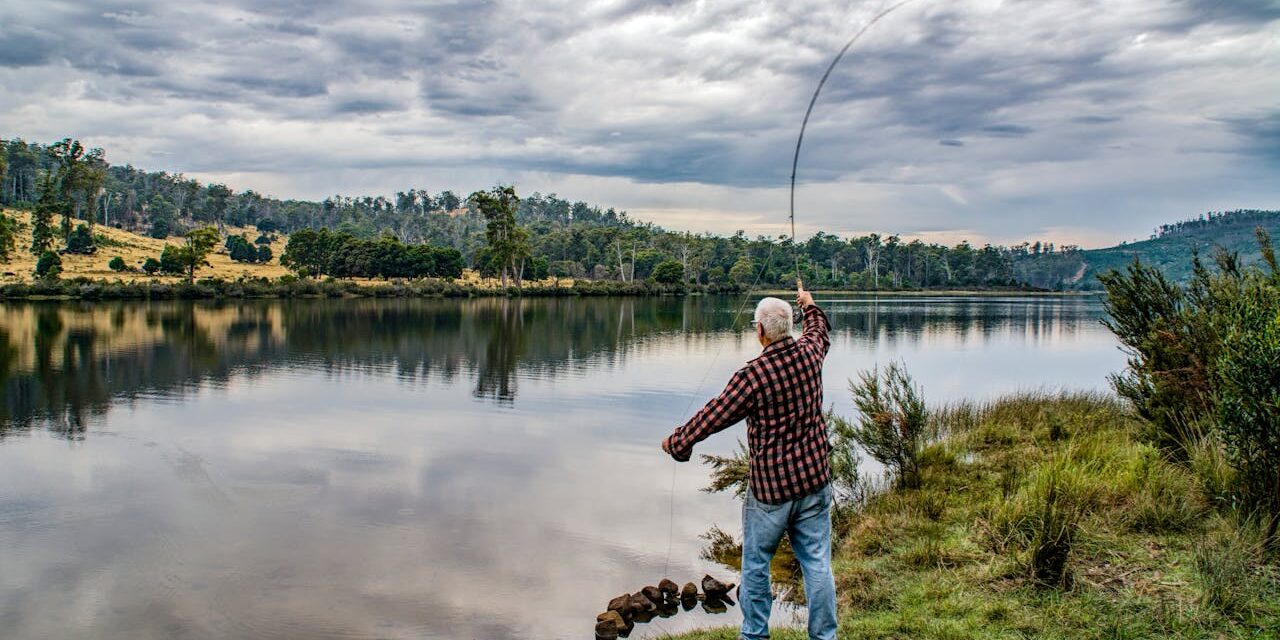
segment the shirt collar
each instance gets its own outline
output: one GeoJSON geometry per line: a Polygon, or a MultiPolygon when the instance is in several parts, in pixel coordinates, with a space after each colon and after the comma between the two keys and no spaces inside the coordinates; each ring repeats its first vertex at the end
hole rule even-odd
{"type": "Polygon", "coordinates": [[[763,351],[761,355],[770,353],[774,351],[782,349],[794,344],[795,340],[793,337],[789,336],[768,345],[763,351]]]}

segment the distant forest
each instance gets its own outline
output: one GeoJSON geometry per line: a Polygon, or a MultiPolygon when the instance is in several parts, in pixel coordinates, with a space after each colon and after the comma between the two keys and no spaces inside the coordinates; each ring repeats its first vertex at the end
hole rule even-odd
{"type": "MultiPolygon", "coordinates": [[[[626,212],[535,192],[518,199],[514,222],[527,238],[527,274],[630,282],[663,275],[702,285],[746,284],[781,285],[794,282],[798,255],[802,277],[810,286],[868,289],[977,288],[1030,286],[1053,289],[1093,285],[1094,277],[1085,278],[1088,253],[1076,246],[1030,241],[1010,247],[962,243],[950,246],[875,234],[844,238],[820,232],[793,249],[787,238],[748,237],[742,230],[730,236],[673,232],[629,217],[626,212]]],[[[407,245],[425,244],[458,249],[466,266],[493,275],[487,217],[476,207],[475,200],[448,190],[406,189],[391,197],[334,195],[321,201],[279,200],[248,190],[237,192],[222,183],[205,184],[179,173],[142,171],[130,165],[112,166],[101,149],[90,149],[80,158],[74,184],[60,186],[69,214],[91,227],[99,223],[161,238],[209,225],[219,227],[253,225],[265,233],[326,229],[364,241],[390,237],[407,245]]],[[[30,210],[41,200],[41,186],[66,163],[60,152],[70,141],[45,145],[16,140],[0,140],[0,205],[30,210]]],[[[1273,212],[1222,213],[1158,228],[1153,239],[1234,220],[1243,215],[1277,217],[1273,212]]]]}

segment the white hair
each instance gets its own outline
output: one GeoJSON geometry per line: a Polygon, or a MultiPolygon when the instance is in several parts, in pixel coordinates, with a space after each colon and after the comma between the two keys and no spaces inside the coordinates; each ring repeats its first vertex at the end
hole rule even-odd
{"type": "Polygon", "coordinates": [[[792,311],[792,306],[785,301],[774,297],[764,297],[756,306],[754,317],[756,323],[762,327],[765,338],[771,341],[777,341],[790,336],[793,328],[792,311]]]}

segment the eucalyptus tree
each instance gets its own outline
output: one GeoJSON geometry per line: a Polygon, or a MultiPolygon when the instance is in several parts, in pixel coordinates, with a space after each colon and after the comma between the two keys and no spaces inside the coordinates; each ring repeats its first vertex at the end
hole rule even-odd
{"type": "Polygon", "coordinates": [[[470,204],[476,208],[487,222],[486,237],[488,248],[500,275],[502,286],[507,286],[509,281],[520,287],[526,262],[531,256],[528,231],[518,225],[515,216],[519,201],[513,187],[495,187],[488,192],[476,191],[469,198],[470,204]]]}
{"type": "Polygon", "coordinates": [[[62,233],[64,241],[69,241],[73,229],[72,216],[76,219],[82,218],[82,212],[89,212],[90,224],[106,178],[106,163],[102,149],[85,149],[79,141],[71,138],[65,138],[50,147],[50,151],[58,166],[57,187],[61,198],[67,206],[63,213],[62,233]]]}
{"type": "Polygon", "coordinates": [[[220,237],[216,229],[212,227],[205,227],[192,230],[186,234],[184,244],[180,246],[166,245],[160,259],[161,270],[172,273],[184,273],[189,283],[194,281],[194,274],[200,267],[207,266],[207,255],[213,251],[220,237]]]}

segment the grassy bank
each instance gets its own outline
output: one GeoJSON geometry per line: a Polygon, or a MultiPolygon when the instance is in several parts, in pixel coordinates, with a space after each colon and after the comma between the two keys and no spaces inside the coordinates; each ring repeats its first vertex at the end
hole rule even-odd
{"type": "MultiPolygon", "coordinates": [[[[963,405],[936,412],[930,420],[941,437],[922,451],[918,488],[896,488],[875,495],[859,508],[843,509],[836,519],[834,561],[840,605],[840,638],[1280,638],[1280,581],[1275,562],[1261,552],[1261,532],[1239,519],[1225,493],[1231,471],[1215,449],[1193,450],[1186,460],[1170,460],[1146,442],[1143,425],[1119,401],[1107,396],[1022,394],[983,405],[963,405]]],[[[672,636],[684,640],[736,639],[733,627],[672,636]]],[[[774,639],[806,638],[802,629],[775,630],[774,639]]]]}

